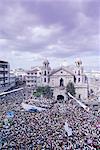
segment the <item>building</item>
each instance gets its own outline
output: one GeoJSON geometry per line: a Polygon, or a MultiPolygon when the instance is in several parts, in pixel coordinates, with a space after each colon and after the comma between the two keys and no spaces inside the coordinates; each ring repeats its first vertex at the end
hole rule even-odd
{"type": "Polygon", "coordinates": [[[41,80],[42,81],[41,85],[44,86],[49,85],[49,81],[51,72],[51,68],[48,60],[45,60],[43,63],[42,69],[41,80]]]}
{"type": "Polygon", "coordinates": [[[53,92],[53,95],[57,100],[60,96],[60,98],[66,99],[66,87],[69,82],[72,82],[74,84],[76,92],[76,97],[80,99],[87,99],[89,90],[89,87],[87,77],[84,72],[84,69],[82,65],[82,61],[81,60],[77,60],[73,66],[62,66],[58,68],[54,69],[51,69],[50,64],[48,60],[46,60],[42,63],[44,64],[40,67],[35,67],[29,71],[27,72],[26,81],[27,86],[33,88],[31,87],[44,86],[50,86],[52,88],[53,92]]]}
{"type": "Polygon", "coordinates": [[[12,87],[16,86],[16,76],[13,71],[12,69],[10,72],[10,86],[12,87]]]}
{"type": "Polygon", "coordinates": [[[88,81],[90,94],[98,95],[97,94],[99,91],[100,93],[100,71],[92,71],[90,72],[86,72],[87,78],[88,76],[88,81]]]}
{"type": "Polygon", "coordinates": [[[93,71],[93,70],[89,72],[86,72],[86,74],[89,78],[93,78],[100,79],[100,71],[93,71]]]}
{"type": "Polygon", "coordinates": [[[18,78],[19,81],[24,81],[25,80],[26,72],[24,69],[20,68],[13,70],[14,74],[15,74],[16,78],[18,78]]]}
{"type": "MultiPolygon", "coordinates": [[[[69,82],[72,82],[74,84],[76,92],[76,97],[80,99],[85,99],[83,100],[87,99],[88,95],[88,84],[86,75],[84,74],[84,70],[82,65],[82,61],[81,60],[77,60],[75,63],[75,65],[71,66],[62,66],[52,71],[53,70],[50,70],[50,74],[48,76],[48,84],[53,90],[53,94],[56,99],[61,98],[66,98],[67,94],[66,96],[66,87],[69,82]]],[[[45,80],[44,81],[45,83],[45,80]]]]}
{"type": "Polygon", "coordinates": [[[8,62],[4,61],[1,61],[0,59],[0,89],[3,91],[7,90],[9,88],[10,82],[10,66],[8,62]]]}
{"type": "Polygon", "coordinates": [[[26,80],[26,86],[29,88],[33,89],[37,86],[41,85],[41,77],[42,71],[41,73],[41,68],[37,67],[33,67],[35,68],[31,68],[30,70],[26,71],[25,82],[26,80]]]}
{"type": "Polygon", "coordinates": [[[35,75],[36,72],[32,70],[30,70],[26,72],[25,80],[26,82],[26,86],[29,88],[33,89],[36,85],[37,80],[36,79],[36,73],[35,75]]]}

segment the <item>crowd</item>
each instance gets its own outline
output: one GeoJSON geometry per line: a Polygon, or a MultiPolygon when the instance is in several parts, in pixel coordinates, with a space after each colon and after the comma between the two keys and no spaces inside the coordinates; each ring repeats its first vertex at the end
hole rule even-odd
{"type": "Polygon", "coordinates": [[[52,108],[53,107],[56,102],[57,104],[57,100],[56,100],[52,98],[53,99],[41,98],[37,98],[33,96],[33,97],[25,100],[24,102],[27,104],[32,105],[36,105],[38,107],[48,108],[52,108]]]}
{"type": "Polygon", "coordinates": [[[72,100],[67,101],[64,103],[60,103],[58,102],[53,105],[53,107],[47,109],[42,112],[34,113],[32,113],[25,111],[21,108],[21,104],[23,100],[23,91],[18,91],[18,92],[10,94],[11,95],[6,96],[0,100],[0,119],[2,124],[7,112],[8,111],[14,111],[14,116],[12,119],[8,128],[4,128],[3,126],[0,126],[0,149],[22,150],[98,150],[100,149],[99,144],[99,130],[100,128],[97,126],[99,122],[99,111],[95,114],[92,110],[89,112],[87,112],[82,108],[77,105],[73,104],[72,100]],[[70,128],[72,128],[72,134],[73,135],[69,136],[68,135],[64,128],[65,123],[66,119],[70,128]]]}
{"type": "Polygon", "coordinates": [[[25,92],[26,91],[23,90],[19,91],[5,95],[0,96],[0,112],[4,112],[10,110],[10,109],[16,111],[20,109],[20,105],[22,102],[24,98],[24,94],[25,92]]]}

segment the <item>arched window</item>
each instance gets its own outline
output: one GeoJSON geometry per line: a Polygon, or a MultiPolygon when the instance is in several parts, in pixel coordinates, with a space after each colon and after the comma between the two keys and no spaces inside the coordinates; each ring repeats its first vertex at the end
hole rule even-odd
{"type": "Polygon", "coordinates": [[[80,75],[80,70],[78,70],[78,75],[80,75]]]}
{"type": "Polygon", "coordinates": [[[60,80],[60,86],[64,86],[64,82],[62,78],[60,80]]]}
{"type": "Polygon", "coordinates": [[[81,99],[81,94],[79,94],[78,98],[81,99]]]}
{"type": "Polygon", "coordinates": [[[45,77],[46,75],[46,70],[44,73],[45,77]]]}
{"type": "Polygon", "coordinates": [[[45,69],[46,67],[46,62],[45,64],[45,69]]]}
{"type": "Polygon", "coordinates": [[[76,83],[76,77],[74,75],[74,83],[76,83]]]}
{"type": "Polygon", "coordinates": [[[80,78],[78,78],[78,82],[80,82],[80,78]]]}
{"type": "Polygon", "coordinates": [[[46,82],[46,78],[44,78],[44,82],[46,82]]]}

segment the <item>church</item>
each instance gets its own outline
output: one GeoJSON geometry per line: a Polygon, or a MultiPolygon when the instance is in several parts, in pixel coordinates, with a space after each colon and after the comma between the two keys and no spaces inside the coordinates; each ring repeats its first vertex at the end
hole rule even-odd
{"type": "Polygon", "coordinates": [[[59,97],[63,99],[66,99],[66,87],[69,82],[72,82],[74,84],[76,95],[76,97],[80,99],[85,100],[88,98],[88,82],[87,77],[84,73],[84,68],[83,70],[82,62],[81,60],[77,60],[75,63],[75,65],[71,66],[62,66],[58,68],[54,69],[51,69],[50,64],[48,60],[46,60],[43,62],[43,66],[41,68],[41,76],[37,79],[39,79],[39,82],[37,81],[40,85],[41,86],[47,86],[47,85],[51,87],[53,91],[53,95],[55,99],[59,99],[59,97]]]}

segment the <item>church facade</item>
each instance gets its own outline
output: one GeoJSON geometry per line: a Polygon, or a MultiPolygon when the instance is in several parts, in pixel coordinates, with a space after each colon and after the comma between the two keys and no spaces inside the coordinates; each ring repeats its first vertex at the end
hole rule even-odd
{"type": "Polygon", "coordinates": [[[40,75],[41,80],[39,79],[41,82],[40,81],[40,86],[45,86],[49,85],[52,88],[53,92],[53,97],[54,95],[55,99],[59,99],[59,97],[63,97],[61,98],[66,99],[66,87],[69,82],[72,82],[74,84],[76,93],[76,97],[80,99],[84,99],[83,100],[87,99],[88,95],[88,81],[86,75],[84,74],[84,70],[82,65],[82,61],[81,60],[77,60],[75,63],[75,65],[71,66],[62,66],[56,69],[51,69],[50,65],[48,60],[45,60],[43,63],[43,65],[41,69],[41,77],[40,75]]]}

